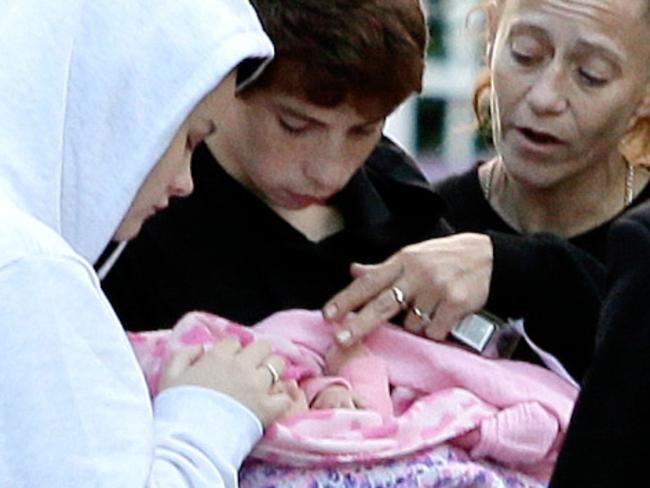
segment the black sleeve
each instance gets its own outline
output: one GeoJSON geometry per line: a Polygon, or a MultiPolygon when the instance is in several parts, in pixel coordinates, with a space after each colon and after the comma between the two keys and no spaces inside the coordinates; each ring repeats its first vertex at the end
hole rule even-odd
{"type": "Polygon", "coordinates": [[[487,309],[502,317],[524,319],[526,331],[536,344],[555,355],[578,381],[582,378],[593,355],[595,346],[596,326],[605,288],[605,266],[590,255],[561,238],[550,234],[538,234],[527,236],[488,232],[493,244],[494,262],[487,309]]]}
{"type": "Polygon", "coordinates": [[[609,240],[610,278],[611,286],[604,306],[598,333],[602,338],[594,361],[586,378],[574,411],[564,446],[561,452],[551,484],[553,488],[572,487],[608,487],[629,486],[645,472],[650,434],[650,306],[650,207],[646,207],[645,219],[635,219],[624,217],[613,225],[609,240]]]}

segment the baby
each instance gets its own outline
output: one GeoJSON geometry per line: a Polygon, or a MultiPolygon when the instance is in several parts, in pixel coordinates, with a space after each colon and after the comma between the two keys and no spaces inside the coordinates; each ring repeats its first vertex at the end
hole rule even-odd
{"type": "Polygon", "coordinates": [[[264,336],[289,362],[280,382],[274,367],[267,364],[260,365],[268,368],[274,388],[287,390],[294,399],[293,407],[283,418],[312,409],[320,410],[338,408],[351,409],[366,408],[370,405],[380,410],[385,410],[386,405],[378,405],[376,399],[381,398],[388,401],[388,378],[385,364],[379,359],[374,357],[362,343],[343,350],[332,343],[324,356],[309,348],[298,349],[275,334],[266,334],[257,327],[255,334],[243,326],[214,315],[198,312],[186,314],[172,329],[127,334],[144,371],[152,396],[157,395],[162,367],[169,359],[173,351],[179,348],[200,345],[207,349],[220,339],[235,335],[244,346],[254,340],[256,336],[264,336]],[[374,373],[363,379],[353,372],[360,364],[374,373]],[[357,385],[359,392],[354,391],[352,381],[357,385]]]}
{"type": "Polygon", "coordinates": [[[364,339],[364,344],[344,351],[333,346],[334,326],[324,320],[319,312],[293,310],[277,313],[249,329],[209,313],[193,312],[186,315],[170,330],[131,334],[130,338],[153,394],[157,391],[161,368],[175,349],[199,345],[205,348],[226,337],[235,335],[245,345],[259,337],[271,343],[275,354],[283,357],[286,363],[282,381],[277,381],[271,367],[270,375],[277,388],[287,388],[297,401],[296,406],[280,421],[272,425],[250,456],[267,462],[288,466],[318,466],[357,462],[365,463],[402,456],[422,449],[447,443],[462,447],[474,459],[489,459],[542,480],[548,479],[566,430],[577,391],[575,387],[549,370],[531,364],[516,361],[487,359],[453,345],[431,341],[386,324],[364,339]]]}

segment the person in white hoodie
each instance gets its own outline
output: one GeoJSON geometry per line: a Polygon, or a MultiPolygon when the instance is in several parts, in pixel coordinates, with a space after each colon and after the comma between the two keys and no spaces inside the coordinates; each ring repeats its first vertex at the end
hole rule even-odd
{"type": "Polygon", "coordinates": [[[284,367],[268,345],[258,342],[243,348],[236,339],[227,339],[205,354],[197,351],[175,356],[162,378],[163,391],[151,403],[143,375],[117,318],[102,292],[92,265],[110,238],[131,239],[148,216],[166,206],[170,197],[187,195],[193,187],[188,165],[193,146],[219,127],[219,111],[234,97],[236,67],[247,58],[269,58],[274,51],[247,0],[0,0],[0,487],[201,487],[236,486],[238,466],[262,433],[262,427],[290,406],[289,396],[272,387],[284,367]]]}

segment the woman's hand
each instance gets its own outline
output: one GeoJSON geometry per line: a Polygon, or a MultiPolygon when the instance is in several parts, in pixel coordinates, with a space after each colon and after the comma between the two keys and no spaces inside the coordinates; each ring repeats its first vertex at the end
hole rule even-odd
{"type": "Polygon", "coordinates": [[[356,315],[344,321],[336,336],[337,342],[344,346],[353,344],[384,322],[395,316],[401,311],[406,311],[405,328],[413,333],[422,333],[431,339],[442,340],[463,317],[482,308],[487,302],[492,271],[493,251],[491,240],[487,235],[466,233],[442,238],[433,239],[405,247],[383,263],[370,266],[354,264],[351,270],[354,280],[347,288],[337,294],[324,306],[323,313],[327,320],[342,321],[348,313],[358,310],[356,315]]]}
{"type": "Polygon", "coordinates": [[[215,344],[213,348],[204,353],[203,347],[193,347],[180,350],[175,353],[163,371],[160,384],[160,390],[181,385],[197,385],[215,390],[230,396],[251,410],[260,420],[265,427],[291,407],[294,400],[287,389],[275,386],[277,379],[271,370],[275,371],[280,377],[284,369],[284,361],[278,356],[272,354],[271,346],[263,341],[255,341],[244,348],[236,337],[229,337],[215,344]]]}
{"type": "Polygon", "coordinates": [[[291,403],[288,409],[283,412],[279,418],[275,419],[281,422],[286,419],[288,419],[295,415],[308,411],[309,407],[305,393],[300,387],[296,381],[297,380],[288,380],[286,381],[278,381],[272,388],[272,392],[277,393],[285,393],[291,398],[291,403]]]}

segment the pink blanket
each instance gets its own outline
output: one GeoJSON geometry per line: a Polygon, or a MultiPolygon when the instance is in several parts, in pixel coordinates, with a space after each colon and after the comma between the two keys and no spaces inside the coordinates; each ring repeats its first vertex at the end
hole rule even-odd
{"type": "MultiPolygon", "coordinates": [[[[285,419],[271,426],[252,454],[255,458],[286,466],[316,466],[369,462],[402,456],[423,449],[450,442],[467,450],[473,459],[490,459],[543,480],[548,479],[567,426],[577,391],[574,387],[550,371],[524,362],[487,359],[449,344],[432,342],[387,324],[380,328],[364,341],[371,356],[353,360],[343,366],[339,373],[363,399],[366,410],[310,410],[285,419]]],[[[211,344],[227,335],[237,335],[245,344],[259,337],[273,343],[275,352],[286,358],[288,364],[284,378],[295,378],[305,385],[323,376],[324,356],[332,344],[333,326],[324,321],[318,312],[295,310],[275,314],[252,328],[246,328],[214,315],[198,312],[187,314],[173,329],[129,335],[153,394],[156,393],[161,368],[173,350],[191,344],[211,344]]]]}

